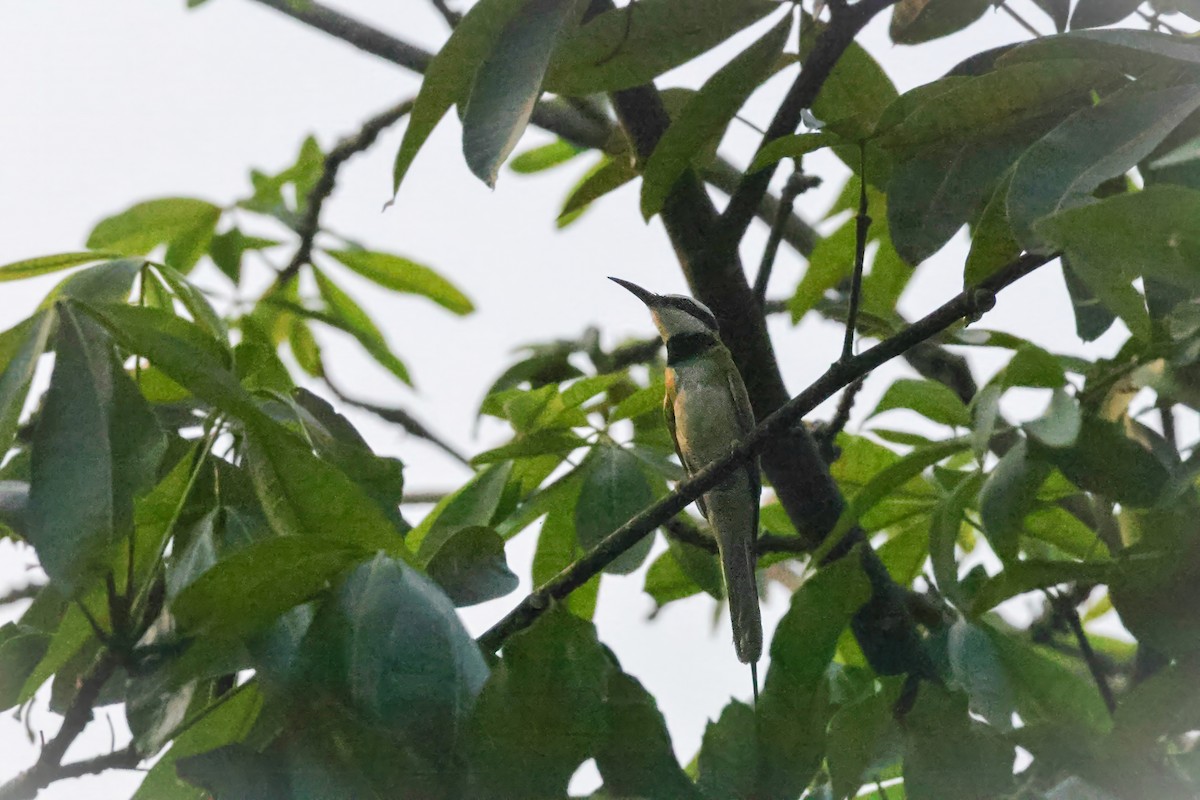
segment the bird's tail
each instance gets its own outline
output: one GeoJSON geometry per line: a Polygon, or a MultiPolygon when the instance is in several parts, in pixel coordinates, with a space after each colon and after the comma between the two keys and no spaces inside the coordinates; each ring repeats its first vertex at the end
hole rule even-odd
{"type": "Polygon", "coordinates": [[[736,653],[741,663],[754,663],[761,657],[763,636],[755,572],[755,560],[752,541],[731,543],[721,547],[721,557],[729,604],[736,653]]]}

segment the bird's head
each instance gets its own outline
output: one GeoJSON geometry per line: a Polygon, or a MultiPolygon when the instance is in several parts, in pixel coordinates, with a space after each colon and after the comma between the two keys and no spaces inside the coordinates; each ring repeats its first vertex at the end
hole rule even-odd
{"type": "Polygon", "coordinates": [[[694,334],[709,336],[715,339],[718,335],[718,323],[712,311],[702,303],[684,295],[658,295],[622,279],[610,277],[611,280],[625,288],[645,303],[664,341],[668,340],[675,336],[694,334]]]}

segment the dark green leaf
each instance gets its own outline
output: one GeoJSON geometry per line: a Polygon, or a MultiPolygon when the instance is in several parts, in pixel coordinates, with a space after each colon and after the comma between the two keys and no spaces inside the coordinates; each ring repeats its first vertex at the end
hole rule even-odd
{"type": "Polygon", "coordinates": [[[1038,490],[1050,472],[1050,465],[1030,454],[1027,442],[1023,438],[1007,452],[996,465],[979,492],[979,508],[984,530],[992,547],[1001,558],[1007,561],[1016,557],[1019,545],[1018,538],[1024,518],[1031,511],[1036,500],[1038,490]]]}
{"type": "Polygon", "coordinates": [[[1008,599],[1024,593],[1068,583],[1082,582],[1095,583],[1107,582],[1114,574],[1113,563],[1105,561],[1081,562],[1028,560],[1010,562],[1002,572],[988,580],[977,593],[972,602],[971,612],[975,616],[979,616],[1008,599]]]}
{"type": "Polygon", "coordinates": [[[1007,214],[1007,197],[1011,180],[1011,172],[1001,181],[993,193],[972,233],[971,247],[964,270],[964,288],[975,286],[1017,258],[1022,251],[1014,238],[1007,214]]]}
{"type": "Polygon", "coordinates": [[[460,738],[489,671],[479,650],[462,625],[449,599],[427,578],[400,561],[379,555],[374,561],[359,567],[345,579],[335,595],[320,608],[304,641],[302,658],[310,681],[345,702],[370,725],[386,730],[417,750],[441,771],[455,769],[456,750],[462,745],[460,738]]]}
{"type": "Polygon", "coordinates": [[[1083,489],[1097,493],[1110,500],[1134,507],[1147,507],[1154,504],[1169,481],[1169,474],[1161,462],[1148,450],[1126,434],[1119,424],[1087,416],[1083,422],[1080,433],[1074,445],[1066,448],[1041,448],[1041,455],[1060,469],[1070,481],[1083,489]]]}
{"type": "Polygon", "coordinates": [[[654,699],[636,679],[616,669],[611,669],[608,675],[605,704],[607,712],[606,731],[595,752],[595,759],[604,782],[604,791],[617,796],[687,800],[700,797],[696,787],[679,766],[675,758],[664,719],[654,699]]]}
{"type": "Polygon", "coordinates": [[[121,213],[103,220],[95,226],[88,239],[87,246],[93,249],[119,252],[128,255],[145,255],[159,244],[166,243],[181,247],[177,254],[184,259],[180,264],[172,264],[186,272],[205,249],[221,213],[220,208],[206,201],[189,198],[173,197],[141,202],[121,213]]]}
{"type": "Polygon", "coordinates": [[[479,465],[491,464],[516,459],[528,458],[550,454],[564,458],[573,451],[587,445],[587,441],[570,431],[560,430],[544,430],[518,437],[508,444],[483,452],[472,458],[472,464],[479,465]]]}
{"type": "Polygon", "coordinates": [[[0,393],[0,456],[7,453],[13,441],[38,360],[45,351],[51,334],[54,330],[57,315],[52,309],[39,312],[0,335],[0,393]]]}
{"type": "Polygon", "coordinates": [[[967,711],[967,698],[933,683],[922,683],[915,706],[905,717],[904,732],[905,746],[904,773],[906,797],[910,800],[989,800],[1007,795],[1012,789],[1013,748],[989,729],[978,726],[970,720],[967,711]]]}
{"type": "Polygon", "coordinates": [[[693,158],[705,142],[725,128],[756,87],[770,75],[792,25],[791,16],[786,16],[765,35],[712,76],[689,102],[664,133],[644,167],[641,203],[642,217],[649,219],[660,211],[678,179],[688,170],[693,158]]]}
{"type": "Polygon", "coordinates": [[[978,715],[999,731],[1007,732],[1013,729],[1013,714],[1016,709],[1015,691],[999,654],[989,635],[990,630],[960,619],[951,626],[947,639],[947,653],[951,674],[956,685],[968,694],[971,712],[978,715]]]}
{"type": "Polygon", "coordinates": [[[898,730],[894,717],[894,708],[898,693],[898,685],[892,684],[855,702],[842,706],[829,722],[827,758],[834,799],[839,800],[855,796],[864,779],[868,777],[864,774],[893,738],[898,738],[898,730]]]}
{"type": "Polygon", "coordinates": [[[407,369],[403,363],[391,350],[381,331],[365,311],[349,296],[320,271],[314,268],[313,272],[316,278],[321,295],[327,305],[329,313],[337,320],[341,328],[351,334],[376,361],[405,383],[412,384],[407,369]]]}
{"type": "Polygon", "coordinates": [[[47,309],[57,300],[68,298],[97,303],[125,303],[129,298],[134,280],[143,269],[146,262],[141,259],[132,258],[110,261],[80,270],[64,278],[44,299],[38,309],[47,309]]]}
{"type": "MultiPolygon", "coordinates": [[[[542,525],[532,565],[532,581],[535,587],[542,586],[583,555],[584,551],[579,545],[574,526],[574,497],[569,504],[556,505],[551,508],[542,525]]],[[[599,587],[602,576],[597,575],[569,595],[564,604],[569,611],[586,620],[592,619],[595,609],[599,587]]],[[[578,493],[578,483],[574,490],[578,493]]]]}
{"type": "Polygon", "coordinates": [[[982,481],[981,476],[974,474],[960,482],[948,496],[941,501],[931,517],[929,539],[929,553],[933,572],[939,591],[952,601],[959,602],[962,596],[959,589],[956,550],[965,510],[972,503],[979,491],[982,481]]]}
{"type": "Polygon", "coordinates": [[[209,246],[209,256],[220,270],[235,284],[240,283],[242,260],[246,251],[266,249],[280,244],[276,240],[244,235],[239,228],[234,227],[222,233],[213,236],[209,246]]]}
{"type": "Polygon", "coordinates": [[[912,45],[949,35],[967,27],[982,17],[992,4],[990,0],[901,0],[894,10],[890,27],[890,36],[894,43],[912,45]]]}
{"type": "Polygon", "coordinates": [[[191,635],[230,638],[245,636],[262,630],[287,610],[315,597],[353,565],[369,554],[362,546],[342,541],[331,531],[327,536],[284,536],[267,539],[240,549],[204,573],[182,591],[173,604],[172,611],[180,629],[191,635]]]}
{"type": "Polygon", "coordinates": [[[335,466],[314,456],[308,445],[285,429],[264,427],[249,433],[246,464],[262,507],[273,528],[281,535],[302,535],[317,538],[331,537],[366,554],[381,549],[391,555],[407,559],[412,558],[399,531],[377,502],[361,487],[335,466]]]}
{"type": "Polygon", "coordinates": [[[562,39],[552,59],[546,78],[546,90],[565,95],[582,95],[626,89],[646,83],[667,71],[683,64],[716,46],[777,8],[775,4],[758,0],[642,0],[636,8],[623,7],[606,11],[562,39]]]}
{"type": "Polygon", "coordinates": [[[529,0],[485,0],[472,6],[455,28],[452,34],[425,71],[420,90],[410,115],[407,128],[393,167],[394,191],[398,192],[404,177],[421,147],[450,107],[458,102],[461,110],[466,104],[470,89],[480,63],[492,50],[508,22],[527,4],[529,0]]]}
{"type": "Polygon", "coordinates": [[[1044,246],[1041,235],[1035,233],[1035,222],[1069,208],[1084,204],[1103,181],[1125,173],[1153,151],[1171,131],[1200,106],[1200,84],[1148,90],[1136,84],[1115,93],[1098,104],[1078,111],[1032,146],[1017,163],[1008,197],[1008,215],[1016,240],[1027,249],[1044,246]]]}
{"type": "Polygon", "coordinates": [[[397,292],[416,294],[427,298],[456,314],[463,315],[475,310],[473,304],[458,288],[433,270],[403,257],[385,253],[357,250],[329,250],[329,254],[354,271],[380,285],[397,292]]]}
{"type": "Polygon", "coordinates": [[[754,710],[740,701],[733,700],[724,709],[716,722],[709,722],[706,727],[697,761],[699,774],[697,784],[707,798],[738,798],[758,796],[759,742],[760,735],[754,710]]]}
{"type": "Polygon", "coordinates": [[[593,626],[557,606],[541,616],[533,626],[506,641],[503,659],[481,692],[471,724],[472,761],[475,771],[475,798],[555,798],[565,796],[569,780],[580,763],[593,754],[604,739],[606,718],[609,712],[605,704],[607,678],[611,665],[596,639],[593,626]]]}
{"type": "Polygon", "coordinates": [[[490,187],[494,187],[501,166],[521,138],[542,90],[543,79],[556,42],[581,9],[580,0],[527,0],[519,12],[510,19],[478,67],[463,116],[463,150],[468,165],[476,176],[490,187]]]}
{"type": "Polygon", "coordinates": [[[492,524],[512,472],[512,464],[501,463],[484,468],[462,487],[452,494],[442,499],[435,507],[408,535],[407,540],[410,547],[417,552],[420,563],[426,563],[451,536],[461,529],[476,526],[488,526],[492,524]]]}
{"type": "Polygon", "coordinates": [[[784,136],[769,142],[756,153],[752,163],[747,171],[752,173],[772,165],[785,158],[799,159],[807,154],[832,145],[846,144],[845,140],[835,133],[822,131],[784,136]]]}
{"type": "Polygon", "coordinates": [[[1142,0],[1078,0],[1070,19],[1070,29],[1075,30],[1107,26],[1118,22],[1132,15],[1142,3],[1142,0]]]}
{"type": "Polygon", "coordinates": [[[19,702],[22,688],[28,677],[45,655],[50,642],[50,637],[41,631],[12,623],[0,627],[0,710],[11,708],[19,702]]]}
{"type": "MultiPolygon", "coordinates": [[[[873,132],[883,113],[898,98],[897,90],[880,64],[857,42],[852,41],[838,60],[813,103],[812,112],[819,119],[826,123],[827,129],[849,140],[855,141],[864,139],[873,132]]],[[[835,151],[856,173],[859,168],[859,149],[855,144],[843,149],[838,147],[835,151]]],[[[808,25],[802,33],[804,47],[810,46],[817,31],[816,26],[808,25]]],[[[868,148],[868,182],[877,187],[881,184],[871,177],[871,148],[868,148]]]]}
{"type": "Polygon", "coordinates": [[[1053,21],[1057,32],[1062,33],[1067,27],[1070,11],[1071,0],[1034,0],[1035,4],[1045,12],[1053,21]]]}
{"type": "Polygon", "coordinates": [[[518,587],[518,578],[509,568],[505,559],[504,540],[491,528],[477,526],[460,529],[441,546],[426,565],[426,570],[458,607],[468,606],[505,596],[518,587]]]}
{"type": "Polygon", "coordinates": [[[1057,358],[1045,350],[1030,343],[1021,343],[1017,348],[1011,360],[996,378],[997,383],[1004,388],[1016,386],[1039,388],[1060,389],[1066,385],[1063,367],[1057,358]]]}
{"type": "Polygon", "coordinates": [[[955,427],[970,427],[970,414],[962,401],[953,391],[943,384],[931,381],[909,380],[896,380],[886,391],[869,418],[891,409],[909,409],[936,422],[955,427]]]}
{"type": "MultiPolygon", "coordinates": [[[[654,502],[655,493],[637,458],[621,447],[603,444],[594,449],[583,466],[584,480],[575,509],[575,522],[578,541],[585,550],[590,550],[610,534],[654,502]]],[[[608,573],[627,574],[635,570],[645,559],[653,543],[653,535],[648,535],[605,567],[608,573]]]]}

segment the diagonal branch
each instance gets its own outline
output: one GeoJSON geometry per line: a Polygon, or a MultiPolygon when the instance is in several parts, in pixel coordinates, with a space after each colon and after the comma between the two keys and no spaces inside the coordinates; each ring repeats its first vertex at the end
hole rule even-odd
{"type": "Polygon", "coordinates": [[[927,340],[965,318],[972,318],[987,311],[994,305],[997,292],[1056,257],[1026,255],[1015,260],[979,286],[964,291],[925,317],[860,354],[844,361],[836,362],[818,379],[759,424],[749,437],[732,448],[729,454],[677,484],[675,491],[642,511],[603,540],[593,549],[529,595],[508,614],[479,638],[479,645],[489,652],[496,652],[508,637],[532,624],[549,606],[552,600],[561,600],[593,577],[647,534],[668,522],[703,494],[714,487],[732,470],[765,450],[771,441],[790,433],[805,414],[846,386],[919,343],[927,340]]]}
{"type": "Polygon", "coordinates": [[[325,157],[322,174],[305,200],[304,214],[297,228],[300,242],[290,262],[277,276],[274,288],[281,287],[296,276],[302,267],[310,261],[316,235],[319,231],[320,215],[324,204],[334,189],[338,172],[343,164],[356,154],[369,148],[383,131],[410,112],[415,101],[408,99],[369,119],[357,133],[340,141],[325,157]]]}

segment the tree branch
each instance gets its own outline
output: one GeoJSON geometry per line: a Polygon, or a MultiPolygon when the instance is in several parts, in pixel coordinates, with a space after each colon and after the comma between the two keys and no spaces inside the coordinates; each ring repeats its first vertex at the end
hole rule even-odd
{"type": "MultiPolygon", "coordinates": [[[[860,31],[873,17],[898,0],[860,0],[853,5],[831,4],[831,22],[819,36],[809,57],[804,60],[801,73],[793,83],[763,137],[759,150],[774,140],[794,133],[800,123],[803,111],[811,107],[838,61],[860,31]]],[[[768,188],[775,169],[773,165],[743,177],[722,216],[719,240],[725,251],[736,249],[768,188]]]]}
{"type": "Polygon", "coordinates": [[[290,262],[277,276],[274,288],[281,287],[296,276],[304,265],[310,262],[315,238],[319,230],[320,215],[324,204],[334,189],[338,172],[343,164],[354,155],[367,149],[374,143],[382,131],[409,113],[415,101],[408,99],[369,119],[357,133],[340,141],[325,157],[322,174],[305,200],[304,214],[297,228],[300,239],[297,249],[290,262]]]}
{"type": "Polygon", "coordinates": [[[107,652],[103,652],[88,674],[84,677],[64,716],[60,730],[43,748],[36,763],[0,787],[0,800],[31,800],[42,788],[59,779],[90,773],[92,770],[77,771],[86,763],[63,765],[62,760],[67,750],[91,720],[94,706],[103,687],[112,676],[117,666],[117,660],[107,652]]]}
{"type": "Polygon", "coordinates": [[[479,638],[479,644],[489,652],[497,651],[508,637],[532,624],[549,606],[552,600],[561,600],[586,582],[651,531],[666,524],[700,496],[717,485],[730,471],[766,449],[770,443],[794,430],[803,416],[844,387],[917,344],[936,335],[963,319],[977,316],[993,307],[997,292],[1055,258],[1027,255],[1017,259],[977,287],[966,290],[925,317],[851,359],[834,363],[824,374],[802,392],[761,422],[747,438],[732,448],[729,454],[677,484],[675,491],[642,511],[603,540],[597,546],[528,596],[508,614],[479,638]]]}

